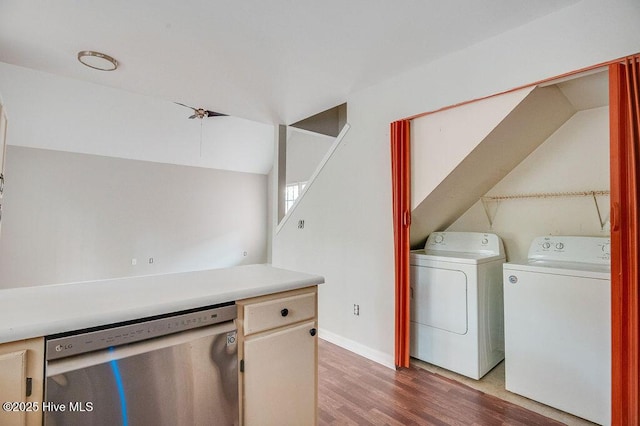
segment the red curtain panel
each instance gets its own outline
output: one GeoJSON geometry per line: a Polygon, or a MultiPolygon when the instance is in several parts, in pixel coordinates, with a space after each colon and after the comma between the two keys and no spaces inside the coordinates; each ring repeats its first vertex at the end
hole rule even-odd
{"type": "Polygon", "coordinates": [[[609,65],[610,81],[611,183],[611,208],[612,326],[612,425],[640,425],[640,394],[639,319],[640,303],[639,299],[638,250],[639,237],[638,220],[638,180],[640,160],[640,54],[609,65]]]}
{"type": "Polygon", "coordinates": [[[409,257],[410,243],[410,172],[410,120],[402,120],[391,123],[391,149],[392,171],[393,213],[394,237],[395,271],[395,364],[398,367],[409,367],[410,311],[409,257]]]}

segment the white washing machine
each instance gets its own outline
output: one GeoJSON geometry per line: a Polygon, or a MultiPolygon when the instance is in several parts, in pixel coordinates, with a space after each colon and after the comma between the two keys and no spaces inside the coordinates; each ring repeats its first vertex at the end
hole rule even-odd
{"type": "Polygon", "coordinates": [[[423,250],[412,251],[410,256],[411,296],[411,333],[410,356],[478,380],[504,358],[503,323],[502,268],[505,258],[502,241],[497,235],[471,232],[439,232],[430,234],[423,250]]]}
{"type": "Polygon", "coordinates": [[[607,425],[611,424],[611,347],[610,238],[550,236],[535,238],[531,245],[526,263],[504,263],[504,288],[506,389],[524,396],[597,423],[607,425]]]}

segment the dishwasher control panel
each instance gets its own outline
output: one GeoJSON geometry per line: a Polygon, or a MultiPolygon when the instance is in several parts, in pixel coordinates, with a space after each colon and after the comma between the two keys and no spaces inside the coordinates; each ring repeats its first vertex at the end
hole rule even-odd
{"type": "Polygon", "coordinates": [[[46,359],[51,360],[63,358],[93,351],[140,341],[197,328],[208,326],[236,319],[237,312],[235,303],[224,306],[220,306],[201,310],[156,317],[132,323],[122,323],[97,329],[86,330],[73,334],[60,337],[47,338],[46,349],[46,359]]]}

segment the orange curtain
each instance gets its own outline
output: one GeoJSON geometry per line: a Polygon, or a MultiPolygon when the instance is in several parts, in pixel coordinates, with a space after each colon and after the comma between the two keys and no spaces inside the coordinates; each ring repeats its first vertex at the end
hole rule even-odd
{"type": "Polygon", "coordinates": [[[640,56],[627,57],[622,63],[614,63],[609,66],[610,80],[611,184],[611,211],[612,323],[612,425],[640,425],[639,383],[640,378],[639,343],[640,339],[639,324],[640,303],[639,298],[639,239],[638,215],[640,156],[640,56]]]}
{"type": "Polygon", "coordinates": [[[410,322],[409,311],[410,307],[409,258],[410,244],[409,240],[410,220],[410,120],[402,120],[391,123],[391,151],[392,173],[393,211],[395,270],[395,363],[396,367],[409,367],[409,354],[410,322]]]}

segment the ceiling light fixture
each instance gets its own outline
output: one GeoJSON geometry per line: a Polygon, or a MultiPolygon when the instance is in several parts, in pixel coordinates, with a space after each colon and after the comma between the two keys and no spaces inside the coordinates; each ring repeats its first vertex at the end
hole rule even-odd
{"type": "Polygon", "coordinates": [[[78,60],[84,65],[93,69],[104,71],[112,71],[118,68],[118,64],[117,60],[110,56],[99,52],[91,51],[80,51],[77,56],[78,60]]]}

